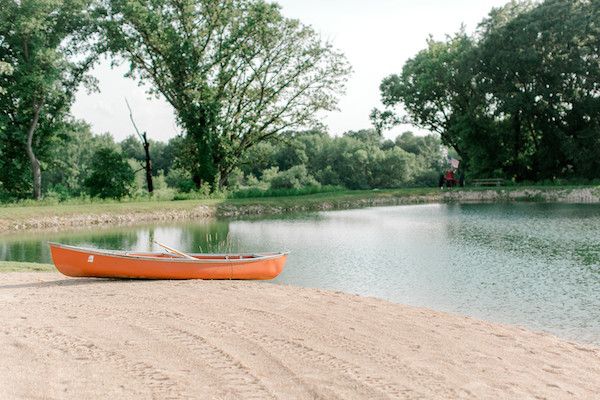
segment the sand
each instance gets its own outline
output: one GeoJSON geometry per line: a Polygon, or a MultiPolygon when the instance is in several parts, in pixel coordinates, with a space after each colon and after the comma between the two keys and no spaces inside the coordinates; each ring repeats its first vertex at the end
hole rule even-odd
{"type": "Polygon", "coordinates": [[[600,348],[572,343],[541,333],[353,295],[255,282],[221,281],[128,281],[66,278],[56,273],[6,273],[0,275],[0,399],[373,399],[597,399],[600,392],[600,348]]]}

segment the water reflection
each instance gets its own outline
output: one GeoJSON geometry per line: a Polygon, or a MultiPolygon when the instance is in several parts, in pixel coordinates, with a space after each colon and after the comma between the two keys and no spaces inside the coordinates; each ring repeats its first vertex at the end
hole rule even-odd
{"type": "Polygon", "coordinates": [[[163,249],[153,243],[156,241],[178,247],[187,251],[196,252],[209,251],[218,247],[224,242],[228,242],[229,222],[223,221],[214,221],[209,223],[195,224],[183,224],[156,226],[152,225],[131,227],[109,228],[96,227],[85,230],[34,233],[0,236],[0,260],[24,261],[50,263],[51,259],[48,245],[48,241],[94,248],[141,251],[159,251],[163,249]]]}
{"type": "Polygon", "coordinates": [[[258,251],[291,250],[288,264],[276,282],[337,290],[384,298],[389,300],[545,330],[576,340],[600,343],[600,205],[482,204],[476,205],[424,205],[327,212],[272,218],[134,227],[0,237],[0,259],[49,262],[47,240],[101,248],[143,250],[155,249],[154,240],[175,246],[185,251],[258,251]]]}

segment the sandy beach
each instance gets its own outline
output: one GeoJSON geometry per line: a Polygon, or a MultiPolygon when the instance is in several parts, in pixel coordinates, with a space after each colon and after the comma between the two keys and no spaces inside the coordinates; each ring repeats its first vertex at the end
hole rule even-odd
{"type": "Polygon", "coordinates": [[[130,281],[65,278],[57,273],[0,273],[0,399],[409,399],[594,399],[600,392],[600,348],[572,343],[541,333],[347,294],[254,282],[220,281],[130,281]]]}

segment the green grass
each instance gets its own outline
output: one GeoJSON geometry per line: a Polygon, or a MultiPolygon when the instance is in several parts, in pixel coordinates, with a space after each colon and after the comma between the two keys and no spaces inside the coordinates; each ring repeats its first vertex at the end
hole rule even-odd
{"type": "Polygon", "coordinates": [[[73,215],[96,215],[106,213],[123,214],[153,212],[159,212],[162,210],[188,210],[200,205],[214,205],[223,200],[208,199],[203,200],[161,201],[146,201],[108,202],[89,202],[77,204],[76,202],[61,203],[49,205],[45,204],[35,205],[36,204],[0,206],[0,220],[11,221],[21,221],[35,217],[54,216],[59,217],[73,215]]]}
{"type": "Polygon", "coordinates": [[[24,262],[0,261],[0,273],[7,272],[47,272],[56,270],[54,266],[50,264],[30,263],[24,262]]]}
{"type": "Polygon", "coordinates": [[[384,198],[396,198],[414,196],[440,194],[439,188],[403,188],[401,189],[363,190],[340,190],[329,192],[324,192],[302,195],[281,195],[269,197],[237,198],[231,198],[219,204],[240,206],[249,205],[279,205],[292,203],[297,204],[307,204],[317,202],[322,202],[333,201],[331,202],[384,198]]]}
{"type": "Polygon", "coordinates": [[[251,198],[228,199],[217,206],[218,214],[223,210],[229,210],[237,208],[242,209],[245,207],[260,207],[264,208],[267,214],[269,208],[286,211],[308,211],[322,209],[322,206],[326,204],[333,208],[349,208],[362,206],[369,202],[374,202],[380,199],[386,199],[392,201],[395,199],[405,198],[413,196],[434,195],[440,192],[438,188],[421,188],[415,189],[412,188],[408,189],[378,190],[345,190],[333,192],[318,193],[298,196],[259,197],[251,198]]]}
{"type": "Polygon", "coordinates": [[[309,186],[304,188],[292,189],[274,189],[262,190],[257,188],[243,189],[234,192],[228,197],[233,199],[248,198],[278,197],[301,196],[320,193],[328,193],[344,191],[346,189],[336,186],[309,186]]]}

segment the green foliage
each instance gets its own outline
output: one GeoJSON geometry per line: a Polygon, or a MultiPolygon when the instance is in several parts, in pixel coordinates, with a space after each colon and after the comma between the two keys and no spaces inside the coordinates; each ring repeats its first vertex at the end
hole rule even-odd
{"type": "Polygon", "coordinates": [[[224,199],[228,197],[228,191],[211,191],[211,187],[207,184],[200,187],[202,188],[197,190],[193,190],[189,192],[178,192],[173,196],[173,200],[181,201],[182,200],[220,200],[224,199]]]}
{"type": "Polygon", "coordinates": [[[189,172],[183,169],[179,168],[174,168],[169,171],[168,175],[166,175],[166,182],[168,186],[173,187],[179,190],[180,192],[187,193],[191,191],[196,187],[189,172]]]}
{"type": "Polygon", "coordinates": [[[308,174],[306,166],[301,164],[290,167],[290,168],[284,171],[282,171],[270,179],[271,187],[273,189],[300,189],[304,187],[308,187],[321,186],[312,176],[308,174]]]}
{"type": "Polygon", "coordinates": [[[121,148],[124,155],[128,158],[136,160],[141,162],[145,161],[145,157],[144,150],[143,146],[138,137],[134,135],[127,136],[127,138],[120,142],[121,148]]]}
{"type": "Polygon", "coordinates": [[[294,133],[290,132],[284,134],[281,140],[262,145],[250,150],[246,157],[248,161],[241,168],[247,179],[239,186],[261,190],[266,190],[278,187],[291,188],[313,185],[312,180],[321,185],[341,186],[352,189],[386,188],[411,186],[417,183],[432,186],[436,185],[443,158],[441,141],[435,136],[418,137],[408,133],[398,138],[396,142],[383,140],[375,131],[365,131],[349,132],[341,137],[333,138],[324,133],[316,131],[294,133]],[[257,172],[256,164],[249,162],[255,157],[261,160],[260,164],[262,171],[257,172]],[[263,157],[266,152],[269,157],[263,157]],[[411,151],[406,151],[403,146],[411,151]]]}
{"type": "Polygon", "coordinates": [[[82,121],[69,121],[62,132],[52,140],[52,145],[48,153],[49,162],[45,164],[43,175],[44,188],[47,195],[55,195],[64,199],[73,196],[79,196],[88,192],[83,183],[89,177],[93,164],[93,158],[98,149],[109,148],[119,152],[119,146],[109,134],[99,135],[92,134],[90,126],[82,121]]]}
{"type": "Polygon", "coordinates": [[[277,197],[300,196],[321,193],[330,193],[343,191],[344,189],[338,186],[306,186],[301,188],[287,189],[271,189],[263,190],[256,188],[244,189],[233,192],[229,197],[238,199],[245,198],[277,197]]]}
{"type": "MultiPolygon", "coordinates": [[[[600,176],[600,99],[598,95],[600,76],[598,41],[600,34],[600,2],[579,0],[569,1],[547,0],[541,3],[513,2],[493,10],[474,36],[469,36],[463,31],[440,42],[429,39],[428,47],[406,63],[401,74],[385,78],[380,87],[383,101],[388,113],[398,104],[405,110],[404,118],[396,118],[439,133],[443,142],[457,151],[471,176],[491,177],[496,176],[518,181],[538,181],[580,177],[590,179],[600,176]]],[[[373,119],[382,127],[383,113],[376,111],[373,119]]]]}
{"type": "Polygon", "coordinates": [[[102,148],[96,151],[92,159],[91,173],[84,183],[88,190],[89,194],[93,197],[120,199],[121,198],[130,195],[135,178],[133,170],[123,155],[111,148],[102,148]]]}

